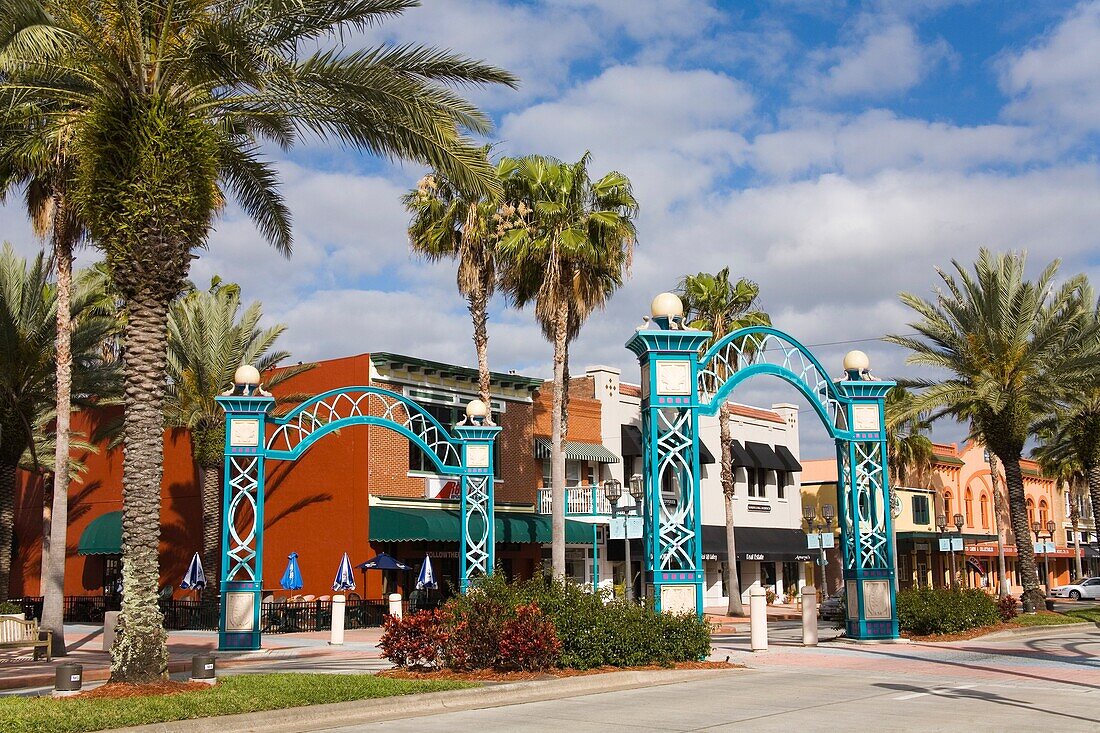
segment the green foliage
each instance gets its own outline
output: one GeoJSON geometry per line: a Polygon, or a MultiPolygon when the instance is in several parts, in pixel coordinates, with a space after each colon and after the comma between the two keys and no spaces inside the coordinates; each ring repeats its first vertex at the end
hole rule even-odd
{"type": "Polygon", "coordinates": [[[21,605],[8,601],[0,601],[0,614],[23,614],[24,611],[21,605]]]}
{"type": "Polygon", "coordinates": [[[1100,609],[1096,608],[1090,609],[1076,609],[1065,612],[1065,615],[1074,618],[1079,621],[1086,621],[1100,624],[1100,609]]]}
{"type": "MultiPolygon", "coordinates": [[[[154,723],[385,697],[466,688],[475,685],[453,681],[401,680],[363,674],[335,675],[292,674],[250,674],[221,677],[216,685],[202,691],[150,697],[53,699],[49,697],[0,696],[0,715],[5,733],[80,733],[154,723]]],[[[217,721],[210,721],[212,731],[218,728],[217,721]]]]}
{"type": "Polygon", "coordinates": [[[911,588],[897,592],[897,603],[899,625],[902,631],[917,635],[949,634],[1000,623],[1002,619],[997,602],[982,590],[969,589],[911,588]]]}
{"type": "Polygon", "coordinates": [[[1041,612],[1032,614],[1023,614],[1018,616],[1013,620],[1013,624],[1026,627],[1067,625],[1090,620],[1087,618],[1081,618],[1073,615],[1049,612],[1041,612]]]}

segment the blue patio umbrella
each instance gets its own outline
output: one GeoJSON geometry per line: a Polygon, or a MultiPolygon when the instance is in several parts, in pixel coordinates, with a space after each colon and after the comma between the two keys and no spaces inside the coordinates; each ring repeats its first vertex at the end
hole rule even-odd
{"type": "Polygon", "coordinates": [[[288,565],[280,581],[280,585],[283,589],[290,590],[300,590],[303,586],[301,573],[297,562],[298,554],[293,552],[288,557],[288,565]]]}
{"type": "Polygon", "coordinates": [[[184,590],[203,589],[207,583],[201,560],[199,553],[196,552],[191,561],[180,584],[180,588],[184,590]]]}
{"type": "Polygon", "coordinates": [[[347,553],[345,552],[340,563],[332,588],[334,591],[341,592],[355,590],[355,584],[353,574],[353,570],[347,553]]]}
{"type": "Polygon", "coordinates": [[[416,589],[433,589],[437,588],[437,583],[434,576],[434,572],[431,564],[430,557],[426,555],[415,585],[416,589]]]}
{"type": "Polygon", "coordinates": [[[364,570],[372,569],[387,570],[409,570],[413,568],[385,553],[380,554],[358,565],[358,568],[364,570]]]}

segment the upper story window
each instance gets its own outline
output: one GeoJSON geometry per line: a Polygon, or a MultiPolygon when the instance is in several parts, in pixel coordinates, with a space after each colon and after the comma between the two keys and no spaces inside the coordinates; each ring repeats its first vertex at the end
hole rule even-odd
{"type": "Polygon", "coordinates": [[[987,495],[983,493],[980,498],[980,510],[982,527],[988,529],[989,527],[989,503],[987,495]]]}
{"type": "Polygon", "coordinates": [[[766,497],[767,476],[767,469],[752,467],[746,467],[747,481],[747,495],[751,498],[762,498],[766,497]]]}
{"type": "MultiPolygon", "coordinates": [[[[427,403],[420,403],[424,410],[437,420],[449,433],[453,426],[465,417],[465,410],[464,406],[427,403]]],[[[410,440],[408,444],[409,464],[409,471],[431,473],[439,473],[439,469],[431,458],[418,446],[410,440]]],[[[501,479],[501,467],[499,443],[493,453],[494,478],[501,479]]]]}
{"type": "Polygon", "coordinates": [[[912,511],[914,524],[923,525],[930,525],[928,496],[914,495],[912,498],[912,511]]]}
{"type": "Polygon", "coordinates": [[[782,500],[786,498],[786,490],[787,486],[791,485],[791,476],[790,472],[784,471],[776,471],[777,498],[782,500]]]}
{"type": "Polygon", "coordinates": [[[968,527],[974,527],[974,517],[972,497],[972,491],[968,488],[965,495],[965,507],[966,523],[968,527]]]}

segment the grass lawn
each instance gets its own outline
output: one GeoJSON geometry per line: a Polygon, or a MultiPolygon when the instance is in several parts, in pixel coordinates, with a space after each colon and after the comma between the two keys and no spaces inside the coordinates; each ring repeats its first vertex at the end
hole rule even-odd
{"type": "Polygon", "coordinates": [[[1072,610],[1065,612],[1065,615],[1072,617],[1079,621],[1086,621],[1096,623],[1100,623],[1100,608],[1093,608],[1089,609],[1072,610]]]}
{"type": "MultiPolygon", "coordinates": [[[[448,681],[402,680],[378,677],[374,675],[342,675],[290,673],[223,676],[216,685],[201,691],[149,697],[68,699],[0,697],[0,728],[7,733],[77,733],[149,723],[322,704],[471,687],[471,683],[448,681]]],[[[216,722],[210,728],[216,730],[216,722]]]]}
{"type": "MultiPolygon", "coordinates": [[[[1088,619],[1059,613],[1045,612],[1041,612],[1034,614],[1021,614],[1014,618],[1011,623],[1014,625],[1027,627],[1034,626],[1052,626],[1079,623],[1088,619]]],[[[1088,611],[1073,611],[1072,614],[1084,613],[1088,613],[1088,611]]]]}

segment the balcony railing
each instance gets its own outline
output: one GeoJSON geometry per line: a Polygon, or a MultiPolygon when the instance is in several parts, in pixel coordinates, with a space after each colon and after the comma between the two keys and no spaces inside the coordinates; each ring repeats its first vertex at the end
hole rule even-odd
{"type": "MultiPolygon", "coordinates": [[[[566,515],[611,516],[611,504],[605,495],[603,487],[599,485],[578,485],[566,487],[566,515]]],[[[552,497],[550,488],[540,488],[538,494],[538,512],[545,515],[552,514],[552,497]]]]}

